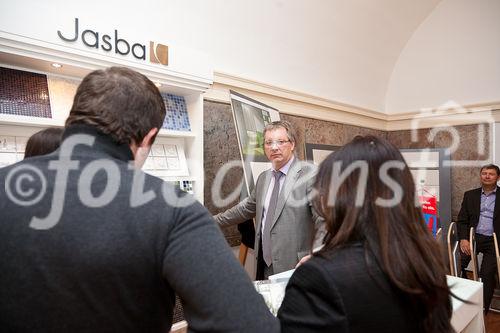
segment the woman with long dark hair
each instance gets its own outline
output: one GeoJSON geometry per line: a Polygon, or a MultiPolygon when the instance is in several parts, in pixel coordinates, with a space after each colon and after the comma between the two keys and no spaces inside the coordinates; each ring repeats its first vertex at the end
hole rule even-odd
{"type": "Polygon", "coordinates": [[[50,127],[42,130],[34,134],[28,139],[25,150],[25,154],[24,158],[27,158],[36,156],[45,155],[53,152],[58,149],[62,141],[62,137],[63,129],[61,128],[50,127]]]}
{"type": "Polygon", "coordinates": [[[385,140],[372,136],[358,137],[339,150],[333,153],[320,165],[315,184],[315,207],[321,216],[325,218],[327,230],[324,247],[309,260],[297,268],[289,282],[283,302],[278,314],[284,332],[452,332],[450,321],[452,311],[444,264],[438,243],[434,240],[423,220],[421,209],[416,203],[414,182],[410,171],[398,149],[385,140]]]}

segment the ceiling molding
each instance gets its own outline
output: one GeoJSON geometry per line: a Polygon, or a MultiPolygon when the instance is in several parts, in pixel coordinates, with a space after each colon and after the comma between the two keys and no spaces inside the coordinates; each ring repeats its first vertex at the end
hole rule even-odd
{"type": "Polygon", "coordinates": [[[269,91],[265,92],[222,84],[215,82],[211,89],[210,89],[203,94],[204,99],[224,103],[230,103],[229,90],[233,90],[277,109],[280,113],[309,118],[328,121],[350,125],[354,125],[369,128],[381,130],[385,130],[386,124],[386,120],[377,118],[319,105],[315,103],[308,103],[296,98],[292,98],[280,97],[270,94],[269,91]]]}
{"type": "Polygon", "coordinates": [[[316,96],[276,86],[249,79],[245,78],[241,78],[233,75],[216,71],[214,73],[214,83],[218,83],[237,88],[253,91],[287,99],[328,108],[360,115],[377,119],[385,119],[386,115],[380,112],[364,108],[358,107],[316,96]]]}
{"type": "Polygon", "coordinates": [[[217,102],[230,103],[229,90],[236,90],[251,97],[278,109],[281,113],[327,121],[375,129],[387,131],[408,130],[424,128],[452,126],[483,123],[500,121],[500,101],[463,106],[454,104],[443,106],[436,109],[425,109],[418,111],[393,114],[386,114],[340,103],[323,98],[239,77],[225,73],[214,72],[214,85],[204,93],[204,98],[217,102]]]}

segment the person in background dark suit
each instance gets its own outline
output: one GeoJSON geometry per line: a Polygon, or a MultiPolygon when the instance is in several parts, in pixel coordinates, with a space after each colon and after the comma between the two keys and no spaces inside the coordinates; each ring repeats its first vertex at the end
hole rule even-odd
{"type": "Polygon", "coordinates": [[[500,179],[500,171],[499,167],[493,164],[489,164],[482,167],[480,171],[480,177],[481,187],[465,192],[459,214],[457,220],[460,243],[460,248],[462,252],[462,277],[465,277],[465,269],[468,265],[470,260],[470,248],[469,236],[470,228],[474,227],[475,231],[476,247],[477,252],[483,253],[483,257],[480,272],[480,276],[483,283],[483,289],[484,309],[487,314],[495,288],[496,258],[493,236],[493,232],[500,236],[500,195],[498,189],[497,183],[500,179]]]}
{"type": "Polygon", "coordinates": [[[39,131],[31,136],[28,140],[26,145],[24,158],[48,154],[53,152],[58,149],[61,143],[62,138],[63,130],[62,128],[54,128],[50,127],[39,131]]]}
{"type": "Polygon", "coordinates": [[[415,207],[415,187],[411,173],[399,151],[385,140],[372,136],[358,137],[328,157],[320,166],[314,186],[317,192],[312,204],[325,220],[327,231],[324,247],[296,269],[287,286],[285,296],[278,314],[284,332],[452,332],[450,321],[452,310],[443,259],[438,244],[429,232],[424,222],[420,207],[415,207]]]}

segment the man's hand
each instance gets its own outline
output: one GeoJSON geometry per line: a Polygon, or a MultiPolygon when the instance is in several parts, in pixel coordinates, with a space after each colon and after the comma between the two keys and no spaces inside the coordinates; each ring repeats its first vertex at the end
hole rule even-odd
{"type": "Polygon", "coordinates": [[[461,251],[467,255],[471,256],[470,246],[470,242],[467,240],[463,239],[461,240],[460,241],[460,247],[461,251]]]}
{"type": "Polygon", "coordinates": [[[312,255],[307,255],[305,256],[299,261],[295,267],[296,268],[297,268],[304,263],[310,259],[312,255]]]}

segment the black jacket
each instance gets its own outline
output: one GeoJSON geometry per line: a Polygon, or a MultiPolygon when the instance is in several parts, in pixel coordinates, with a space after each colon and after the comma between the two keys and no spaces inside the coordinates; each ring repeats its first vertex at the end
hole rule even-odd
{"type": "Polygon", "coordinates": [[[321,257],[315,256],[297,269],[287,285],[285,297],[278,314],[282,327],[282,332],[295,332],[299,333],[316,332],[345,332],[355,333],[378,332],[416,332],[421,331],[418,327],[417,311],[410,306],[406,296],[391,284],[385,274],[381,270],[374,257],[366,253],[361,243],[355,243],[321,257]]]}
{"type": "MultiPolygon", "coordinates": [[[[470,227],[476,228],[479,221],[481,196],[482,188],[477,188],[465,192],[457,220],[458,233],[460,240],[464,239],[469,240],[470,227]]],[[[500,236],[500,190],[497,186],[495,205],[493,220],[493,229],[497,236],[500,236]]]]}
{"type": "Polygon", "coordinates": [[[190,198],[157,178],[132,169],[128,163],[133,157],[128,145],[119,145],[92,127],[74,126],[65,130],[63,146],[53,154],[31,158],[0,170],[0,330],[4,332],[168,332],[171,325],[175,291],[182,300],[190,331],[259,332],[279,330],[279,323],[270,313],[261,296],[257,294],[246,273],[237,261],[211,216],[202,205],[195,201],[185,206],[180,205],[182,199],[190,198]],[[59,220],[49,228],[33,228],[32,217],[45,218],[54,207],[63,209],[59,220]],[[31,204],[23,205],[11,197],[16,189],[15,175],[36,169],[46,182],[34,181],[36,172],[20,180],[21,192],[17,199],[32,200],[31,204]],[[64,153],[64,145],[79,134],[96,141],[91,145],[77,144],[69,156],[64,153]],[[71,168],[61,182],[55,184],[57,161],[64,156],[72,160],[63,166],[71,168]],[[63,184],[67,185],[63,196],[54,200],[54,194],[63,184]],[[43,193],[37,202],[38,193],[43,193]],[[30,193],[35,197],[27,198],[30,193]]]}

